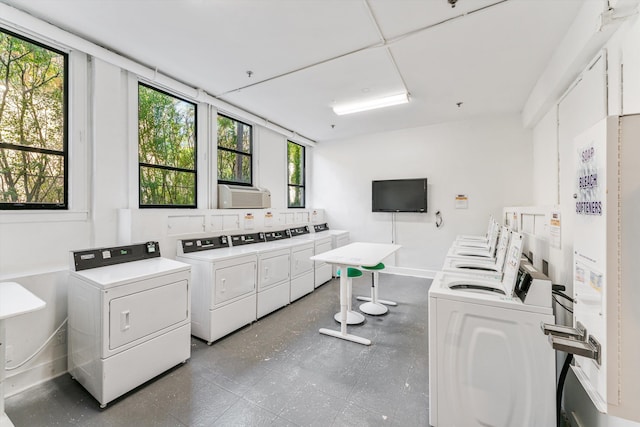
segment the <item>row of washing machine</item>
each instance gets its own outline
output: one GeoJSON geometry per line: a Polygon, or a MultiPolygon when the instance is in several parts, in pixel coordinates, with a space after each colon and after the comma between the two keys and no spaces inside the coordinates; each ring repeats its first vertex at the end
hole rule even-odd
{"type": "Polygon", "coordinates": [[[331,266],[323,263],[314,264],[309,258],[315,254],[348,243],[349,235],[347,231],[329,230],[326,224],[315,225],[313,234],[308,227],[233,236],[219,236],[178,241],[178,261],[161,257],[159,243],[153,242],[72,252],[68,294],[68,369],[71,375],[90,392],[103,408],[108,403],[172,367],[190,358],[190,335],[196,335],[209,343],[303,296],[331,278],[331,266]]]}
{"type": "Polygon", "coordinates": [[[543,323],[555,323],[551,303],[551,281],[521,257],[523,236],[492,221],[485,237],[460,236],[451,247],[442,269],[433,280],[429,292],[429,395],[430,425],[436,426],[550,426],[555,424],[555,354],[539,325],[543,323]]]}
{"type": "Polygon", "coordinates": [[[325,224],[315,226],[313,234],[307,226],[277,231],[184,240],[178,242],[178,260],[191,265],[193,282],[192,335],[205,340],[208,344],[304,296],[332,278],[332,267],[325,263],[310,261],[311,256],[325,252],[348,242],[348,232],[328,229],[325,224]]]}

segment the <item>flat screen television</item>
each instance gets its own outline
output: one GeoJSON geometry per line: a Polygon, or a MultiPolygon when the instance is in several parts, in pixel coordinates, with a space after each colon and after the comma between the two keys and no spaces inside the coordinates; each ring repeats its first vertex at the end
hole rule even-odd
{"type": "Polygon", "coordinates": [[[427,178],[419,178],[417,179],[377,180],[372,181],[372,212],[412,212],[427,213],[427,178]]]}

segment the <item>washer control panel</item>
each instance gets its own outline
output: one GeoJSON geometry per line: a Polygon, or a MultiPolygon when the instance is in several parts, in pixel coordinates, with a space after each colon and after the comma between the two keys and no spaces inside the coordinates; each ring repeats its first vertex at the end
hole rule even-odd
{"type": "Polygon", "coordinates": [[[142,260],[144,259],[160,257],[160,250],[159,243],[154,241],[126,246],[98,248],[72,252],[72,267],[74,271],[78,271],[118,264],[142,260]]]}

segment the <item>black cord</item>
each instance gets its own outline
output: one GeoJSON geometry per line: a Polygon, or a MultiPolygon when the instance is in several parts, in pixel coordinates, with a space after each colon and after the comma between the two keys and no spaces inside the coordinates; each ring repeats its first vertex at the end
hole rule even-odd
{"type": "Polygon", "coordinates": [[[443,220],[440,211],[437,211],[435,214],[436,220],[435,222],[436,228],[439,228],[443,226],[443,220]]]}
{"type": "Polygon", "coordinates": [[[573,359],[573,354],[567,354],[559,377],[556,396],[557,424],[556,422],[557,427],[560,427],[561,423],[561,407],[563,390],[568,370],[573,359]]]}
{"type": "Polygon", "coordinates": [[[573,314],[573,310],[572,310],[563,304],[558,301],[554,296],[552,296],[553,300],[559,305],[569,312],[569,313],[573,314]]]}
{"type": "Polygon", "coordinates": [[[552,292],[553,294],[561,297],[573,303],[575,302],[575,300],[564,293],[559,291],[552,290],[552,292]]]}

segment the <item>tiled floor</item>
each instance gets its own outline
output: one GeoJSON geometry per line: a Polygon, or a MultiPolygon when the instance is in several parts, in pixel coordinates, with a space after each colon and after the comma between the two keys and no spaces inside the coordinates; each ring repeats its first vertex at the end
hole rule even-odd
{"type": "MultiPolygon", "coordinates": [[[[340,328],[332,316],[338,309],[338,281],[333,280],[302,299],[209,346],[192,337],[192,357],[187,363],[171,370],[111,403],[102,411],[95,399],[67,374],[7,399],[6,411],[17,427],[54,426],[353,426],[428,426],[428,389],[427,302],[428,280],[410,277],[381,275],[380,295],[400,303],[384,316],[367,318],[363,326],[350,326],[350,332],[373,340],[373,345],[366,346],[318,334],[320,327],[340,328]]],[[[354,279],[354,306],[360,305],[355,296],[369,294],[369,277],[354,279]]]]}

